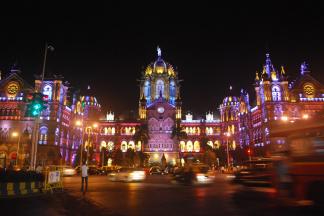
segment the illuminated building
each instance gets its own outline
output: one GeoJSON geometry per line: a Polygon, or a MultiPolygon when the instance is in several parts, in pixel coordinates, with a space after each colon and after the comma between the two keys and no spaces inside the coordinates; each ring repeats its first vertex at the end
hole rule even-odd
{"type": "Polygon", "coordinates": [[[266,54],[266,61],[261,74],[256,73],[255,83],[256,99],[256,106],[251,109],[252,136],[251,142],[252,146],[256,149],[256,153],[263,155],[268,155],[267,147],[270,143],[269,136],[271,132],[270,122],[275,121],[290,121],[292,122],[298,119],[304,119],[311,118],[315,113],[324,109],[324,86],[312,77],[306,63],[302,63],[300,70],[300,74],[296,80],[289,82],[285,71],[283,67],[281,67],[280,73],[275,69],[270,59],[269,54],[266,54]]]}
{"type": "Polygon", "coordinates": [[[254,107],[250,106],[249,94],[243,90],[237,95],[231,90],[218,107],[219,115],[216,110],[216,103],[214,112],[207,112],[205,117],[196,118],[196,114],[187,112],[183,115],[180,93],[180,82],[178,74],[174,67],[163,59],[161,49],[158,48],[157,58],[143,70],[140,80],[138,118],[130,119],[123,119],[115,116],[114,112],[110,111],[104,115],[93,91],[89,86],[85,92],[74,92],[72,101],[67,101],[68,83],[63,81],[63,77],[55,75],[44,79],[42,86],[39,77],[35,81],[35,89],[21,78],[21,72],[15,66],[0,82],[0,163],[15,161],[17,153],[17,140],[9,135],[15,130],[24,135],[21,142],[23,147],[22,160],[28,161],[31,143],[31,136],[34,125],[34,118],[25,117],[26,103],[24,99],[28,93],[36,91],[41,92],[48,96],[48,107],[42,114],[38,133],[39,137],[37,142],[39,146],[38,161],[47,164],[58,164],[60,160],[70,165],[74,160],[82,142],[87,151],[90,146],[93,150],[92,159],[101,164],[113,163],[111,156],[115,150],[120,150],[124,154],[130,149],[144,152],[150,155],[150,162],[160,162],[164,157],[168,163],[182,163],[192,158],[201,160],[205,151],[209,148],[216,149],[228,146],[232,157],[235,161],[235,153],[243,149],[245,154],[251,148],[252,155],[266,155],[273,121],[282,122],[292,122],[297,120],[310,119],[319,111],[324,110],[324,86],[314,79],[305,63],[301,65],[300,74],[295,81],[289,81],[283,66],[279,72],[275,69],[268,53],[261,74],[256,73],[254,86],[256,95],[256,103],[254,107]],[[146,125],[149,137],[147,142],[136,140],[136,134],[146,125]],[[185,132],[186,136],[172,136],[176,131],[185,132]],[[103,161],[102,153],[104,148],[108,153],[108,157],[103,161]]]}

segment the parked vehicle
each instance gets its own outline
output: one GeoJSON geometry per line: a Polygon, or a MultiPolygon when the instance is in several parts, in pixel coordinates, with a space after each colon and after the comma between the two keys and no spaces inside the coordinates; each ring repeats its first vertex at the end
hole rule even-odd
{"type": "Polygon", "coordinates": [[[63,169],[63,176],[73,176],[77,174],[76,170],[71,166],[64,166],[63,169]]]}
{"type": "Polygon", "coordinates": [[[145,172],[143,169],[129,168],[123,168],[116,170],[108,174],[108,179],[111,181],[123,181],[127,182],[136,181],[141,181],[145,180],[146,176],[145,172]]]}

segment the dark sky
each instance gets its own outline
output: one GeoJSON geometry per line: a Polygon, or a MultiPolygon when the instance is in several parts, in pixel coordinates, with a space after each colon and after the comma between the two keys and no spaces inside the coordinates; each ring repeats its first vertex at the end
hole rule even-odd
{"type": "Polygon", "coordinates": [[[49,41],[55,48],[54,52],[48,54],[47,72],[62,74],[75,88],[85,88],[89,83],[97,94],[104,111],[111,109],[118,113],[124,111],[137,110],[139,93],[138,82],[142,68],[155,59],[157,44],[162,48],[162,58],[178,68],[179,76],[183,80],[181,93],[183,101],[184,110],[189,110],[195,113],[204,113],[209,110],[215,111],[228,91],[230,84],[237,93],[242,87],[248,90],[252,98],[254,98],[253,83],[256,70],[260,71],[265,60],[265,54],[268,49],[273,63],[278,70],[283,64],[288,74],[293,78],[298,74],[301,61],[308,61],[314,77],[323,82],[324,78],[322,70],[324,66],[324,9],[321,5],[308,1],[287,5],[270,3],[266,1],[259,5],[243,3],[239,4],[229,0],[227,5],[198,2],[178,4],[173,2],[159,1],[139,5],[121,1],[118,6],[107,3],[95,4],[90,1],[78,1],[78,3],[61,4],[33,3],[28,1],[14,5],[2,5],[0,14],[0,69],[7,72],[13,62],[18,61],[25,79],[32,83],[32,75],[41,71],[45,41],[49,41]]]}

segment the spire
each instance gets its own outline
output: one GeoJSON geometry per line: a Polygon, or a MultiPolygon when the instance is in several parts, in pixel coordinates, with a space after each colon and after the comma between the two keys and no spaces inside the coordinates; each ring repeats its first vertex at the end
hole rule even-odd
{"type": "Polygon", "coordinates": [[[271,62],[270,55],[268,52],[266,55],[266,65],[265,66],[266,72],[269,76],[270,74],[273,70],[273,67],[271,62]]]}
{"type": "Polygon", "coordinates": [[[232,91],[232,87],[231,84],[229,88],[230,92],[232,91]]]}
{"type": "Polygon", "coordinates": [[[284,66],[281,66],[281,75],[284,76],[286,75],[284,68],[284,66]]]}
{"type": "Polygon", "coordinates": [[[88,85],[87,90],[88,90],[92,89],[90,87],[90,85],[88,85]]]}
{"type": "Polygon", "coordinates": [[[157,46],[157,50],[158,58],[162,57],[161,56],[161,50],[159,46],[157,46]]]}
{"type": "Polygon", "coordinates": [[[257,70],[256,72],[255,81],[259,81],[259,75],[257,70]]]}
{"type": "Polygon", "coordinates": [[[308,64],[305,62],[303,62],[300,67],[300,71],[301,75],[304,75],[305,73],[309,73],[310,71],[308,67],[308,64]]]}

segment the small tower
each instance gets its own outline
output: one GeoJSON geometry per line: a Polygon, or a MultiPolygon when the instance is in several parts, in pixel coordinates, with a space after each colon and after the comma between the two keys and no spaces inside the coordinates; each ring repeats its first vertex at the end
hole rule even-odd
{"type": "Polygon", "coordinates": [[[143,93],[141,100],[140,98],[140,107],[139,112],[140,120],[146,120],[146,115],[147,109],[146,111],[147,99],[146,101],[145,97],[143,93]]]}
{"type": "Polygon", "coordinates": [[[175,101],[176,109],[176,117],[177,123],[179,120],[179,122],[181,121],[182,113],[181,106],[182,108],[182,102],[180,96],[179,92],[175,101]]]}

